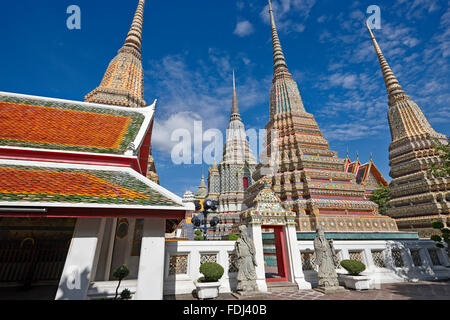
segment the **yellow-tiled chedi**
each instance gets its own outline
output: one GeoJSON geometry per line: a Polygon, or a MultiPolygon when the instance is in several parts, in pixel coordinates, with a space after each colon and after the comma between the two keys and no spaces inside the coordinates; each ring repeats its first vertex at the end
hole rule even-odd
{"type": "Polygon", "coordinates": [[[406,231],[417,231],[421,237],[428,237],[432,234],[431,221],[440,219],[445,225],[449,225],[449,209],[450,193],[448,189],[450,180],[446,177],[436,178],[428,171],[434,165],[438,165],[440,161],[439,152],[433,148],[437,140],[446,145],[446,136],[437,132],[432,128],[419,106],[406,95],[386,60],[370,28],[366,23],[368,29],[379,60],[388,94],[389,102],[388,118],[392,139],[389,149],[389,156],[391,169],[390,175],[393,179],[390,185],[391,200],[388,204],[387,214],[396,219],[399,229],[406,231]]]}
{"type": "MultiPolygon", "coordinates": [[[[110,63],[106,71],[100,86],[85,96],[85,102],[104,104],[134,108],[146,107],[147,105],[144,99],[144,80],[141,53],[143,23],[145,0],[140,0],[130,29],[124,44],[118,52],[118,54],[110,63]]],[[[150,147],[147,177],[159,184],[159,182],[153,157],[150,147]]]]}
{"type": "Polygon", "coordinates": [[[273,84],[270,95],[270,118],[266,127],[267,133],[263,155],[269,157],[271,165],[264,164],[258,165],[254,178],[258,181],[247,190],[245,202],[248,208],[252,208],[255,198],[264,187],[264,181],[270,180],[272,189],[280,199],[284,207],[296,213],[297,229],[302,232],[314,232],[319,225],[329,232],[398,232],[395,222],[392,218],[378,214],[378,206],[366,198],[364,187],[356,183],[356,177],[354,173],[344,171],[346,160],[338,157],[336,152],[331,150],[312,114],[306,111],[297,85],[288,69],[277,31],[272,8],[269,0],[269,7],[273,45],[273,61],[274,69],[273,84]],[[278,133],[278,137],[273,138],[270,133],[274,131],[278,133]]]}

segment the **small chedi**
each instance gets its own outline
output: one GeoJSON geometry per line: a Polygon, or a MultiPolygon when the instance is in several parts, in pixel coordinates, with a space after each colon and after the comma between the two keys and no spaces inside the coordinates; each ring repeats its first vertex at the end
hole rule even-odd
{"type": "Polygon", "coordinates": [[[257,264],[255,256],[256,253],[254,244],[252,239],[248,236],[247,232],[247,228],[244,224],[239,227],[240,236],[235,245],[235,252],[237,257],[238,263],[238,273],[237,278],[238,282],[237,291],[240,295],[254,295],[258,293],[258,289],[256,281],[257,278],[256,271],[257,264]]]}
{"type": "Polygon", "coordinates": [[[227,235],[231,232],[233,224],[239,222],[240,212],[246,209],[243,203],[246,189],[254,182],[252,178],[257,162],[247,140],[246,130],[239,111],[236,87],[235,75],[233,71],[233,88],[232,107],[229,125],[228,124],[222,160],[218,165],[215,161],[209,170],[208,183],[208,198],[219,202],[218,216],[221,220],[217,232],[219,236],[227,235]]]}
{"type": "Polygon", "coordinates": [[[317,290],[326,293],[331,293],[339,291],[346,290],[339,286],[338,277],[336,272],[336,268],[339,264],[339,260],[336,254],[331,240],[326,239],[324,230],[322,227],[318,227],[316,232],[316,236],[314,240],[315,263],[318,268],[318,286],[317,290]]]}

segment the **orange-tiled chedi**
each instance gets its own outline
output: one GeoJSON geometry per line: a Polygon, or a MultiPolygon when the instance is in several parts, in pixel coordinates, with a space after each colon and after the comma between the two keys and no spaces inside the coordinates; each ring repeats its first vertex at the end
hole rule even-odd
{"type": "MultiPolygon", "coordinates": [[[[130,29],[124,44],[118,52],[118,54],[110,63],[99,87],[98,87],[85,96],[85,102],[113,105],[134,108],[146,107],[147,105],[144,99],[144,80],[141,53],[143,23],[145,0],[140,0],[130,29]]],[[[148,166],[148,170],[147,177],[159,184],[159,180],[150,147],[148,166]]]]}
{"type": "Polygon", "coordinates": [[[272,174],[262,170],[268,169],[266,165],[259,165],[254,176],[258,181],[248,189],[245,202],[250,208],[254,198],[263,187],[262,179],[264,175],[272,181],[272,188],[277,194],[286,208],[296,212],[296,219],[298,231],[314,231],[319,224],[327,231],[349,232],[398,231],[394,220],[388,217],[379,215],[377,205],[365,197],[364,187],[356,183],[356,174],[344,172],[345,160],[338,157],[335,151],[330,150],[328,141],[324,138],[312,114],[306,112],[298,87],[288,69],[278,36],[271,4],[269,0],[269,9],[272,32],[274,73],[273,84],[270,95],[270,119],[266,127],[268,133],[274,130],[278,132],[278,138],[274,140],[268,134],[264,153],[279,165],[272,167],[272,174]]]}
{"type": "Polygon", "coordinates": [[[389,103],[388,118],[392,139],[389,149],[389,156],[391,169],[390,175],[393,179],[390,185],[391,200],[386,214],[396,219],[399,229],[410,231],[417,231],[421,237],[428,237],[432,233],[431,222],[437,219],[448,225],[449,221],[449,209],[450,193],[448,189],[450,180],[446,177],[437,178],[430,173],[429,168],[440,163],[439,152],[433,148],[437,140],[446,145],[446,136],[435,131],[431,126],[419,106],[406,95],[386,60],[369,26],[367,24],[379,61],[388,93],[389,103]]]}

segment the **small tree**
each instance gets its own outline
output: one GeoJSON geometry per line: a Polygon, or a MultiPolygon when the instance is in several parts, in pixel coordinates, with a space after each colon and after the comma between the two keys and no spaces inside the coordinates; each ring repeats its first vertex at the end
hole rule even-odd
{"type": "Polygon", "coordinates": [[[432,222],[432,228],[436,230],[439,230],[441,234],[439,235],[436,234],[431,236],[431,240],[435,241],[438,248],[446,248],[447,254],[450,257],[449,249],[450,245],[450,228],[445,228],[444,223],[438,220],[436,220],[432,222]],[[445,242],[447,245],[446,247],[444,244],[445,242]]]}
{"type": "Polygon", "coordinates": [[[443,144],[435,138],[436,145],[433,148],[436,150],[440,151],[440,155],[441,163],[437,165],[433,165],[430,170],[431,173],[436,177],[449,177],[450,175],[450,137],[448,137],[448,142],[447,144],[443,144]]]}
{"type": "Polygon", "coordinates": [[[388,206],[387,205],[391,198],[390,199],[389,190],[389,186],[385,186],[380,184],[379,188],[374,191],[372,195],[369,196],[369,199],[377,204],[379,208],[379,213],[382,215],[386,215],[387,210],[388,206]]]}
{"type": "Polygon", "coordinates": [[[118,293],[121,282],[121,281],[129,275],[129,270],[126,265],[122,265],[122,266],[115,270],[116,271],[112,274],[114,278],[119,280],[118,286],[117,286],[114,300],[116,300],[119,294],[120,293],[118,293]]]}

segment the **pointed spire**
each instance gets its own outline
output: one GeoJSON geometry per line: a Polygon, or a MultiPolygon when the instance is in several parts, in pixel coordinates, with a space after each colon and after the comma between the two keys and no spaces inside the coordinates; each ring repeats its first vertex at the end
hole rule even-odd
{"type": "Polygon", "coordinates": [[[141,52],[142,33],[145,2],[145,0],[139,0],[139,2],[133,21],[129,32],[125,41],[124,47],[130,47],[134,48],[140,52],[141,52]]]}
{"type": "Polygon", "coordinates": [[[285,76],[291,78],[292,77],[288,69],[283,51],[281,46],[274,17],[271,1],[268,1],[269,6],[269,10],[270,20],[272,32],[273,56],[274,74],[274,79],[285,76]]]}
{"type": "Polygon", "coordinates": [[[141,47],[143,20],[145,0],[139,0],[136,12],[129,32],[124,44],[118,52],[118,54],[110,63],[99,86],[85,96],[85,101],[87,102],[136,108],[141,107],[146,107],[146,103],[144,99],[144,81],[141,57],[141,47]]]}
{"type": "Polygon", "coordinates": [[[382,71],[385,83],[389,97],[389,104],[391,105],[400,99],[406,100],[410,97],[405,94],[405,93],[394,74],[385,58],[377,41],[367,21],[365,22],[366,26],[369,31],[375,50],[377,54],[378,58],[382,71]]]}
{"type": "Polygon", "coordinates": [[[237,96],[236,91],[235,77],[235,73],[233,69],[233,92],[232,105],[231,120],[241,120],[240,114],[238,106],[237,96]]]}

